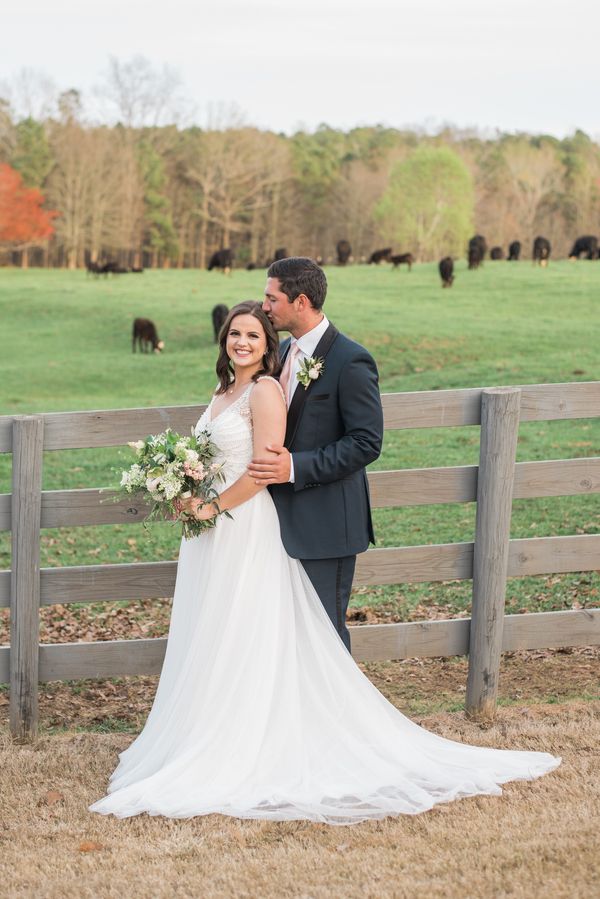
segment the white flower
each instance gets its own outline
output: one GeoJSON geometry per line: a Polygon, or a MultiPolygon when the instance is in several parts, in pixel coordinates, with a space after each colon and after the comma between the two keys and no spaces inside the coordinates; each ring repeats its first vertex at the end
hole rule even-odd
{"type": "Polygon", "coordinates": [[[319,378],[323,372],[324,366],[324,360],[319,358],[310,357],[303,360],[301,364],[296,376],[298,380],[306,390],[311,383],[319,378]]]}
{"type": "Polygon", "coordinates": [[[152,478],[146,478],[146,488],[149,492],[153,493],[158,490],[160,485],[161,479],[160,477],[156,477],[152,478]]]}
{"type": "Polygon", "coordinates": [[[138,455],[141,453],[145,445],[143,440],[128,442],[128,446],[136,451],[138,455]]]}
{"type": "Polygon", "coordinates": [[[186,459],[186,455],[189,451],[188,446],[189,438],[183,438],[176,443],[174,453],[177,459],[184,460],[186,459]]]}

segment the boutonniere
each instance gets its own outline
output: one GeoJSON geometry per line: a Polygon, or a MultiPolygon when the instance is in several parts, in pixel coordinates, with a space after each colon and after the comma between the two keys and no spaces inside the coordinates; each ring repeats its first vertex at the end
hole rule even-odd
{"type": "Polygon", "coordinates": [[[305,359],[301,362],[299,370],[296,375],[297,379],[303,386],[305,390],[310,386],[311,382],[317,380],[322,374],[324,370],[324,359],[320,358],[311,357],[305,359]]]}

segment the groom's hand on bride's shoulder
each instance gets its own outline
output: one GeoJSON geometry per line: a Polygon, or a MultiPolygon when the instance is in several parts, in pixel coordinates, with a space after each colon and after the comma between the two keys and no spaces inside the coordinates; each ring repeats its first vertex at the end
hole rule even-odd
{"type": "Polygon", "coordinates": [[[290,455],[289,451],[284,447],[280,445],[269,445],[265,448],[270,452],[270,457],[258,457],[253,459],[248,467],[248,473],[255,481],[255,483],[264,486],[271,484],[288,483],[290,479],[291,468],[290,455]]]}

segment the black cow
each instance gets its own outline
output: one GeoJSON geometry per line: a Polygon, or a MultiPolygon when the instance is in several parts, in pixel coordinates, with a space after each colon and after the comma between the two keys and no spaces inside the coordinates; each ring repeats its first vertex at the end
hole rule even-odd
{"type": "Polygon", "coordinates": [[[468,269],[477,269],[483,262],[487,248],[487,243],[485,239],[482,235],[476,235],[469,240],[468,249],[468,269]]]}
{"type": "Polygon", "coordinates": [[[87,261],[86,266],[87,274],[93,274],[97,276],[102,273],[100,264],[96,261],[87,261]]]}
{"type": "Polygon", "coordinates": [[[135,352],[136,348],[136,342],[137,340],[140,352],[148,352],[148,348],[151,343],[154,353],[160,353],[164,347],[164,342],[159,340],[155,324],[151,320],[143,318],[136,318],[133,323],[132,346],[132,351],[135,352]]]}
{"type": "Polygon", "coordinates": [[[339,265],[346,265],[350,259],[352,254],[352,249],[350,243],[346,240],[339,240],[336,246],[337,256],[337,260],[339,265]]]}
{"type": "Polygon", "coordinates": [[[413,254],[409,252],[409,253],[393,255],[388,260],[392,263],[394,268],[397,268],[399,265],[404,264],[408,265],[408,270],[411,271],[412,265],[414,263],[414,259],[413,254]]]}
{"type": "Polygon", "coordinates": [[[131,267],[130,271],[132,272],[130,273],[142,273],[144,272],[144,268],[142,267],[131,267]]]}
{"type": "Polygon", "coordinates": [[[496,261],[504,259],[504,252],[502,246],[493,246],[490,251],[490,259],[496,261]]]}
{"type": "Polygon", "coordinates": [[[274,261],[278,261],[282,259],[288,258],[289,255],[285,247],[280,247],[275,250],[274,261]]]}
{"type": "Polygon", "coordinates": [[[596,236],[590,235],[586,235],[577,238],[574,243],[569,255],[569,259],[579,259],[583,253],[588,260],[598,259],[598,240],[596,236]]]}
{"type": "Polygon", "coordinates": [[[247,271],[251,271],[256,269],[257,268],[257,264],[255,262],[251,261],[247,263],[246,268],[247,271]]]}
{"type": "Polygon", "coordinates": [[[520,257],[521,249],[521,245],[520,241],[512,241],[509,246],[509,250],[508,261],[518,261],[520,257]]]}
{"type": "Polygon", "coordinates": [[[220,333],[228,314],[229,310],[225,304],[217,304],[212,310],[211,315],[214,333],[214,337],[215,343],[218,342],[220,333]]]}
{"type": "Polygon", "coordinates": [[[228,274],[232,270],[234,256],[233,251],[229,248],[222,248],[211,255],[208,267],[208,271],[211,271],[216,268],[220,269],[224,274],[228,274]]]}
{"type": "Polygon", "coordinates": [[[383,261],[388,262],[392,253],[392,248],[390,247],[377,250],[372,253],[368,261],[368,264],[379,264],[383,261]]]}
{"type": "Polygon", "coordinates": [[[537,263],[542,266],[546,266],[550,257],[551,251],[551,245],[549,241],[542,236],[537,236],[534,241],[533,246],[532,259],[534,263],[537,263]]]}
{"type": "Polygon", "coordinates": [[[453,260],[450,256],[448,256],[441,259],[438,266],[443,288],[448,288],[452,286],[454,280],[453,269],[454,265],[453,260]]]}

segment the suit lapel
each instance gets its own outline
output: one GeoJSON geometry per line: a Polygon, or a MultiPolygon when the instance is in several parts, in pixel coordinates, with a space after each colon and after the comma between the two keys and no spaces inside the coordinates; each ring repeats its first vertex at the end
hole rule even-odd
{"type": "Polygon", "coordinates": [[[280,362],[283,367],[283,363],[284,364],[291,345],[291,338],[289,337],[284,340],[280,346],[279,350],[280,362]]]}
{"type": "MultiPolygon", "coordinates": [[[[302,410],[308,394],[316,381],[312,381],[306,389],[299,383],[296,389],[288,410],[285,445],[288,449],[295,436],[300,419],[302,410]]],[[[330,323],[314,351],[313,355],[316,359],[320,357],[325,358],[339,333],[337,329],[334,325],[330,323]]]]}

